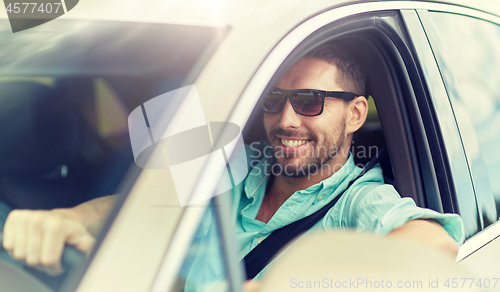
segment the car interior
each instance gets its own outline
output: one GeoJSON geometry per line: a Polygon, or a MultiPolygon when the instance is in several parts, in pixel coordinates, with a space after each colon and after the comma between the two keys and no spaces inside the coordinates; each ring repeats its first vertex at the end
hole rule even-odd
{"type": "Polygon", "coordinates": [[[0,131],[1,139],[10,143],[2,143],[0,158],[3,162],[2,166],[0,186],[0,199],[14,208],[27,209],[50,209],[58,207],[70,207],[90,199],[115,192],[120,180],[132,160],[127,150],[127,129],[125,108],[118,99],[101,91],[94,95],[97,82],[89,78],[80,78],[76,80],[55,80],[52,86],[33,81],[12,81],[0,83],[0,98],[8,107],[0,117],[0,122],[4,125],[0,131]],[[112,109],[116,106],[123,110],[116,113],[114,123],[109,126],[105,125],[106,115],[98,115],[103,112],[102,105],[112,109]]]}

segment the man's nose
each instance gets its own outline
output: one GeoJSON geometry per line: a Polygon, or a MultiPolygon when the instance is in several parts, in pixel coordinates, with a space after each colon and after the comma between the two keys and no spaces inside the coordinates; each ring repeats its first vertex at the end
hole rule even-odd
{"type": "Polygon", "coordinates": [[[290,129],[299,128],[301,124],[301,120],[299,115],[297,114],[293,108],[289,98],[288,97],[281,113],[280,122],[280,128],[285,129],[290,129]]]}

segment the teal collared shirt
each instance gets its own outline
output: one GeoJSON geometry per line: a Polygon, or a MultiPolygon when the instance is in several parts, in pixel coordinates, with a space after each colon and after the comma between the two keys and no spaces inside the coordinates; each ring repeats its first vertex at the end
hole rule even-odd
{"type": "MultiPolygon", "coordinates": [[[[381,168],[377,165],[355,181],[349,189],[345,190],[349,183],[361,173],[362,168],[356,166],[351,154],[343,166],[330,177],[304,190],[297,191],[286,200],[267,223],[262,222],[255,219],[263,200],[274,160],[270,147],[265,142],[261,141],[246,147],[247,160],[249,164],[249,174],[243,182],[224,194],[230,197],[236,239],[239,244],[239,254],[241,259],[275,230],[301,219],[317,211],[330,202],[337,196],[342,195],[338,201],[322,219],[308,231],[335,229],[353,229],[357,231],[368,231],[379,235],[383,235],[413,219],[432,219],[440,223],[455,240],[460,245],[464,239],[464,228],[460,217],[455,214],[442,214],[429,209],[417,207],[411,198],[401,198],[392,185],[385,184],[381,168]]],[[[224,271],[218,271],[223,263],[213,264],[206,255],[202,260],[194,260],[190,272],[201,275],[202,271],[210,271],[210,278],[224,271]]],[[[204,246],[218,243],[212,238],[218,234],[210,229],[213,216],[209,211],[197,234],[198,238],[205,238],[204,243],[198,242],[204,246]]],[[[260,277],[266,272],[266,267],[256,278],[260,277]]],[[[216,257],[211,259],[217,261],[216,257]]]]}

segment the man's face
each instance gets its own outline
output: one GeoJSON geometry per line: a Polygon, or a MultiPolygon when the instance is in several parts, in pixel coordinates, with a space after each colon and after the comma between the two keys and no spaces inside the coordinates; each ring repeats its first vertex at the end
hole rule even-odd
{"type": "MultiPolygon", "coordinates": [[[[282,111],[276,114],[264,114],[264,124],[268,138],[273,148],[277,161],[283,169],[282,174],[293,177],[301,177],[317,171],[323,165],[334,162],[338,152],[347,150],[341,150],[346,138],[346,121],[347,107],[343,100],[326,96],[323,113],[318,116],[308,117],[297,114],[294,110],[288,97],[282,111]]],[[[345,91],[336,81],[337,67],[319,59],[303,58],[294,64],[281,78],[274,86],[284,90],[311,89],[334,91],[345,91]]]]}

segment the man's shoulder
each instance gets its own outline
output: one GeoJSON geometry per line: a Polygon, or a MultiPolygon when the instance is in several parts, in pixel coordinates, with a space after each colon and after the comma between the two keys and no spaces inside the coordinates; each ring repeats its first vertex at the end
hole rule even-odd
{"type": "MultiPolygon", "coordinates": [[[[373,195],[376,193],[375,197],[385,197],[385,196],[389,197],[400,196],[392,184],[387,184],[384,180],[382,169],[379,164],[376,164],[353,183],[349,190],[351,201],[355,196],[358,199],[365,198],[365,199],[373,195]]],[[[357,166],[359,173],[366,171],[361,167],[357,166]]]]}
{"type": "Polygon", "coordinates": [[[377,184],[384,184],[384,179],[383,172],[381,167],[378,163],[369,169],[365,169],[366,166],[361,167],[357,165],[356,164],[356,169],[357,167],[359,173],[363,173],[364,174],[360,177],[359,177],[356,183],[377,184]]]}

